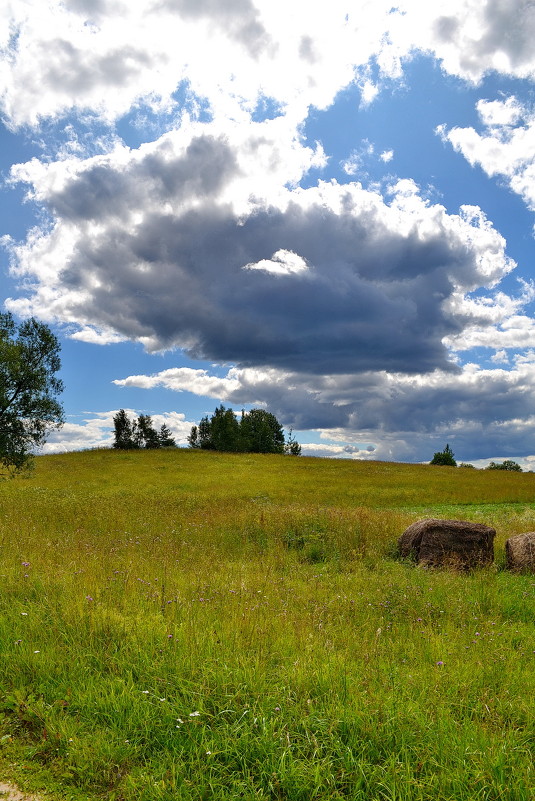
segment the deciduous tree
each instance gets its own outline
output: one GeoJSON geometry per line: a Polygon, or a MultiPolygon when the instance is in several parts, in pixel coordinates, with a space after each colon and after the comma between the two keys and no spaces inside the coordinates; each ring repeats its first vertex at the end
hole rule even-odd
{"type": "Polygon", "coordinates": [[[0,318],[0,462],[6,471],[12,474],[30,466],[34,449],[44,444],[47,434],[64,423],[63,409],[57,398],[63,389],[63,383],[56,376],[61,367],[59,341],[46,325],[32,318],[16,326],[11,313],[1,313],[0,318]]]}
{"type": "Polygon", "coordinates": [[[519,464],[512,460],[504,460],[503,462],[499,463],[492,461],[489,464],[485,469],[488,470],[501,470],[517,472],[522,472],[522,468],[519,464]]]}

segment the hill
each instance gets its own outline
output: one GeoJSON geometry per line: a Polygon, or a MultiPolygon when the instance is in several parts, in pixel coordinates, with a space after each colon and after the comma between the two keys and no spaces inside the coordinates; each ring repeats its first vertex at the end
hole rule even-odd
{"type": "Polygon", "coordinates": [[[531,798],[533,790],[533,578],[508,574],[502,569],[504,540],[511,534],[535,529],[535,476],[399,464],[171,450],[139,452],[98,451],[39,457],[33,478],[2,483],[0,630],[0,738],[4,776],[59,798],[200,799],[416,799],[531,798]],[[490,569],[467,575],[423,571],[395,559],[395,542],[407,524],[422,516],[463,517],[497,527],[496,564],[490,569]]]}

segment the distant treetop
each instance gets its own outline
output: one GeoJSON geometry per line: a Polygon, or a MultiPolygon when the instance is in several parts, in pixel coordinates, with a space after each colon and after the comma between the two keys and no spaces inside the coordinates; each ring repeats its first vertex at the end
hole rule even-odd
{"type": "Polygon", "coordinates": [[[492,460],[485,469],[488,470],[502,470],[518,472],[522,472],[522,468],[519,464],[512,460],[505,460],[501,463],[497,463],[492,460]]]}
{"type": "Polygon", "coordinates": [[[436,452],[433,457],[430,463],[431,465],[448,466],[457,466],[456,460],[455,460],[453,452],[448,444],[446,444],[445,449],[441,452],[436,452]]]}

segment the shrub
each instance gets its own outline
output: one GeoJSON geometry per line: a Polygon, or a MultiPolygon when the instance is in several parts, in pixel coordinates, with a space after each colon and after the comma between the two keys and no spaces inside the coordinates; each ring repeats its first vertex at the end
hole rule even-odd
{"type": "Polygon", "coordinates": [[[497,463],[492,460],[489,465],[484,469],[488,470],[502,470],[518,472],[522,472],[522,469],[520,465],[512,460],[505,460],[501,463],[497,463]]]}

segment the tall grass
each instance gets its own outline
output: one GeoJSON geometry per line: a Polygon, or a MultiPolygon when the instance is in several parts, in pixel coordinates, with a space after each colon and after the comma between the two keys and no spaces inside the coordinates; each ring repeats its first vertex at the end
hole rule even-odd
{"type": "Polygon", "coordinates": [[[33,479],[3,483],[0,543],[0,759],[5,775],[61,798],[157,801],[171,799],[405,800],[532,799],[535,795],[533,763],[535,641],[533,623],[535,577],[512,575],[503,570],[503,544],[510,534],[535,529],[535,476],[403,465],[177,451],[128,453],[96,452],[39,458],[33,479]],[[423,571],[394,558],[396,538],[416,518],[429,515],[479,520],[497,526],[496,565],[469,575],[423,571]]]}

